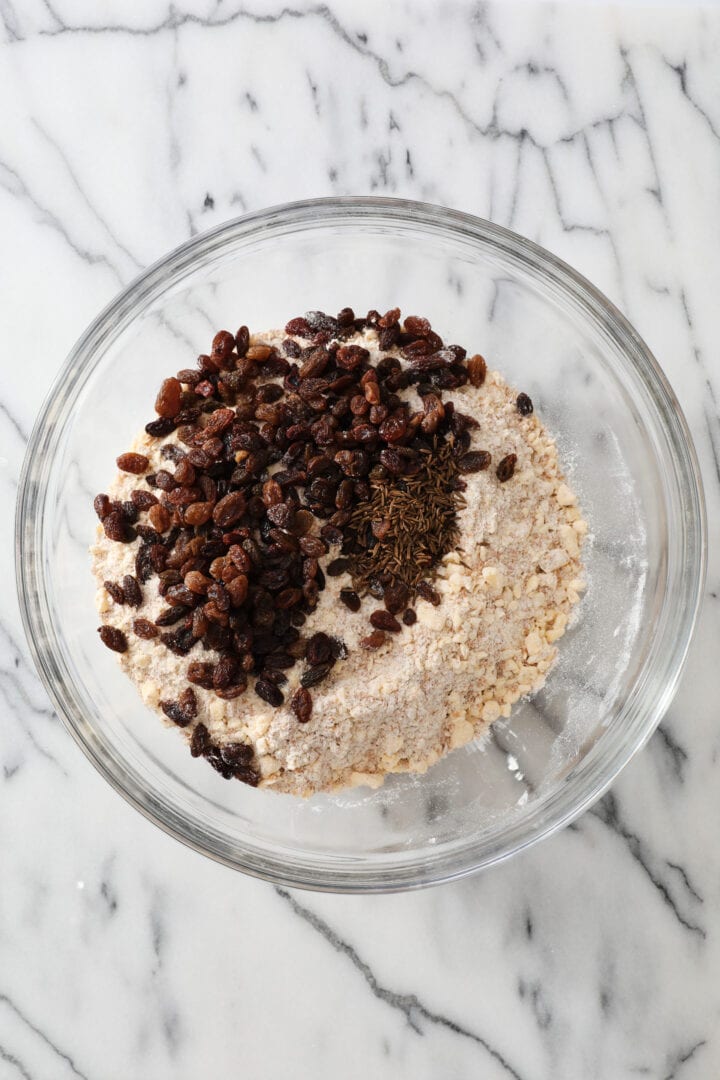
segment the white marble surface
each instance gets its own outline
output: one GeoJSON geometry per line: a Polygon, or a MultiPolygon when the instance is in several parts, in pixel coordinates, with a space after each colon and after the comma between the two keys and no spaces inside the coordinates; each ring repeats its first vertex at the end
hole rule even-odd
{"type": "Polygon", "coordinates": [[[712,1080],[720,1075],[720,730],[717,650],[720,637],[720,322],[720,7],[491,5],[438,2],[363,5],[183,0],[177,5],[59,0],[0,0],[0,322],[4,333],[0,371],[0,553],[5,580],[0,627],[0,1080],[336,1077],[515,1080],[712,1080]],[[25,442],[45,390],[77,335],[101,306],[142,267],[197,230],[262,205],[319,194],[374,192],[422,198],[478,213],[531,236],[571,262],[620,305],[654,349],[680,396],[696,440],[706,483],[712,542],[705,610],[680,692],[659,731],[600,803],[574,826],[507,865],[455,885],[417,894],[372,899],[288,894],[206,862],[155,830],[103,784],[54,716],[27,657],[12,587],[12,505],[25,442]]]}

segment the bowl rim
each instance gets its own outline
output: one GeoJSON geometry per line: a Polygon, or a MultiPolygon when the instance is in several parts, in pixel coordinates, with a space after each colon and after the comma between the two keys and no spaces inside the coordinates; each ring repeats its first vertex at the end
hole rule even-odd
{"type": "MultiPolygon", "coordinates": [[[[653,733],[673,698],[685,663],[700,609],[707,564],[707,521],[701,473],[689,428],[670,383],[647,345],[621,312],[590,281],[548,250],[512,231],[474,215],[425,202],[376,196],[347,196],[310,199],[279,204],[233,218],[183,242],[139,274],[104,307],[75,343],[53,382],[38,413],[25,454],[18,486],[15,529],[16,581],[23,626],[34,664],[59,717],[95,768],[132,806],[165,832],[213,860],[275,884],[328,892],[397,892],[457,879],[504,860],[568,825],[604,794],[625,766],[653,733]],[[685,559],[682,614],[673,625],[674,636],[665,665],[665,677],[631,735],[579,797],[558,801],[552,812],[519,839],[505,841],[484,857],[473,857],[472,843],[464,847],[461,861],[453,850],[436,861],[406,862],[388,873],[358,857],[352,866],[348,860],[331,869],[266,854],[259,857],[236,846],[231,854],[208,846],[191,822],[153,803],[152,793],[135,791],[84,736],[64,696],[62,674],[54,658],[45,617],[42,563],[43,514],[34,522],[28,508],[42,489],[39,448],[47,448],[60,434],[53,420],[67,410],[84,383],[86,362],[123,331],[137,314],[139,300],[146,306],[191,271],[199,255],[207,257],[260,232],[283,227],[310,228],[339,224],[358,225],[364,220],[427,228],[489,245],[554,284],[620,345],[624,358],[633,366],[675,452],[674,464],[683,510],[685,559]]],[[[640,674],[646,674],[658,653],[657,647],[644,662],[640,674]]]]}

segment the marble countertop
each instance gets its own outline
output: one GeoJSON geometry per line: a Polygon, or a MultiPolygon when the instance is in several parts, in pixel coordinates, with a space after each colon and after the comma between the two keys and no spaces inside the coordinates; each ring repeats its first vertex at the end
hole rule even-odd
{"type": "Polygon", "coordinates": [[[720,322],[720,8],[435,2],[366,5],[186,0],[125,5],[116,0],[0,0],[0,308],[4,339],[0,375],[0,557],[6,580],[0,611],[0,1080],[86,1080],[319,1077],[515,1080],[712,1080],[720,1075],[720,716],[720,554],[720,322]],[[14,596],[12,505],[28,432],[50,380],[87,322],[135,273],[188,236],[239,213],[289,199],[347,193],[398,194],[468,210],[528,235],[579,268],[623,309],[658,356],[686,411],[703,468],[711,530],[710,568],[702,618],[679,693],[656,734],[604,799],[571,828],[490,872],[422,893],[370,898],[290,894],[211,864],[165,836],[134,812],[95,774],[52,711],[27,655],[14,596]]]}

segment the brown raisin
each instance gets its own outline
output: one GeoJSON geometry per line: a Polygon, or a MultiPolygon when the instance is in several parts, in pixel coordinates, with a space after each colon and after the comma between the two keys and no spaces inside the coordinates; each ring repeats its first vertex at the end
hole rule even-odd
{"type": "Polygon", "coordinates": [[[225,330],[220,330],[213,338],[211,350],[213,357],[225,361],[233,351],[235,347],[235,339],[233,335],[225,330]]]}
{"type": "Polygon", "coordinates": [[[332,643],[330,637],[326,634],[322,632],[317,632],[308,640],[307,645],[306,658],[309,665],[314,666],[324,663],[330,660],[332,655],[332,643]]]}
{"type": "Polygon", "coordinates": [[[208,662],[194,661],[189,664],[187,671],[187,677],[189,681],[206,689],[211,689],[213,686],[214,665],[208,662]]]}
{"type": "Polygon", "coordinates": [[[439,606],[441,602],[440,594],[426,581],[421,581],[416,588],[418,595],[423,599],[435,606],[439,606]]]}
{"type": "Polygon", "coordinates": [[[140,474],[146,471],[149,466],[148,458],[142,454],[131,452],[127,452],[119,456],[116,460],[117,467],[122,471],[133,474],[140,474]]]}
{"type": "Polygon", "coordinates": [[[198,722],[194,728],[190,745],[190,749],[192,757],[198,757],[204,755],[210,748],[211,744],[211,740],[208,729],[202,722],[198,722]]]}
{"type": "Polygon", "coordinates": [[[133,622],[133,630],[136,635],[142,639],[146,640],[150,640],[158,635],[158,631],[156,626],[146,618],[138,617],[133,622]]]}
{"type": "Polygon", "coordinates": [[[458,461],[458,468],[461,472],[466,474],[479,472],[487,469],[491,462],[491,454],[487,451],[473,451],[463,455],[458,461]]]}
{"type": "Polygon", "coordinates": [[[103,527],[106,537],[112,541],[126,543],[131,539],[131,535],[129,531],[129,527],[121,511],[111,511],[102,521],[103,527]]]}
{"type": "Polygon", "coordinates": [[[152,492],[140,489],[135,489],[131,494],[131,501],[138,510],[148,510],[159,502],[156,496],[152,492]]]}
{"type": "Polygon", "coordinates": [[[289,703],[291,708],[295,714],[299,723],[306,723],[311,719],[312,709],[312,697],[306,688],[301,686],[297,688],[291,697],[289,703]]]}
{"type": "Polygon", "coordinates": [[[142,602],[142,591],[138,582],[134,576],[128,574],[123,577],[122,587],[125,599],[125,603],[133,607],[139,607],[142,602]]]}
{"type": "Polygon", "coordinates": [[[516,406],[519,413],[523,416],[530,415],[534,409],[532,399],[525,393],[521,392],[516,399],[516,406]]]}
{"type": "Polygon", "coordinates": [[[409,598],[409,589],[401,582],[393,582],[385,588],[383,599],[386,608],[391,614],[396,615],[406,608],[409,598]]]}
{"type": "Polygon", "coordinates": [[[118,583],[108,580],[104,582],[104,587],[113,600],[117,604],[125,604],[125,595],[122,587],[118,583]]]}
{"type": "Polygon", "coordinates": [[[479,354],[476,354],[467,361],[467,368],[470,384],[475,387],[481,387],[485,380],[487,372],[487,367],[485,359],[479,354]]]}
{"type": "Polygon", "coordinates": [[[234,491],[229,493],[217,502],[213,510],[212,516],[215,523],[223,528],[227,528],[235,523],[241,518],[245,511],[246,505],[246,499],[242,492],[238,491],[234,491]]]}
{"type": "Polygon", "coordinates": [[[155,410],[161,418],[170,419],[174,419],[181,410],[182,402],[182,386],[180,382],[177,378],[166,378],[162,383],[156,398],[155,405],[155,410]]]}
{"type": "Polygon", "coordinates": [[[387,610],[379,609],[370,614],[370,623],[377,629],[397,633],[402,629],[401,625],[395,617],[387,610]]]}
{"type": "Polygon", "coordinates": [[[103,625],[98,630],[101,640],[105,646],[115,652],[122,653],[126,651],[127,647],[127,640],[125,634],[120,630],[111,626],[103,625]]]}
{"type": "Polygon", "coordinates": [[[496,470],[496,474],[500,482],[505,482],[511,479],[514,474],[515,468],[517,461],[517,454],[511,453],[503,458],[498,465],[496,470]]]}
{"type": "Polygon", "coordinates": [[[360,640],[360,644],[362,648],[374,650],[379,648],[386,642],[386,635],[384,631],[376,628],[370,635],[360,640]]]}
{"type": "Polygon", "coordinates": [[[413,625],[417,622],[417,615],[414,609],[408,608],[403,615],[402,620],[405,625],[409,627],[413,625]]]}

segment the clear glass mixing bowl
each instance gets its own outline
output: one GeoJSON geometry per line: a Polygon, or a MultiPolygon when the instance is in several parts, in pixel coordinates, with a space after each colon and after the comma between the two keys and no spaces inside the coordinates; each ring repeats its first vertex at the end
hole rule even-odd
{"type": "Polygon", "coordinates": [[[139,277],[91,325],[72,351],[41,411],[29,447],[19,491],[17,527],[19,592],[28,639],[49,696],[74,737],[105,778],[149,819],[194,848],[232,867],[286,885],[337,891],[394,891],[448,880],[501,860],[569,822],[600,795],[658,724],[674,693],[693,629],[704,577],[705,519],[699,472],[688,430],[671,389],[647,347],[618,311],[585,280],[555,257],[519,236],[479,219],[442,208],[392,199],[348,198],[295,203],[242,217],[184,244],[139,277]],[[224,781],[202,762],[192,760],[183,741],[149,712],[108,651],[100,647],[87,549],[97,526],[91,499],[113,476],[115,456],[150,417],[154,392],[162,377],[193,362],[219,327],[271,328],[308,309],[338,310],[345,305],[427,315],[443,336],[482,353],[515,385],[528,392],[557,441],[592,531],[586,554],[588,588],[546,687],[494,727],[486,740],[454,752],[423,776],[394,776],[378,791],[363,789],[303,800],[224,781]]]}

